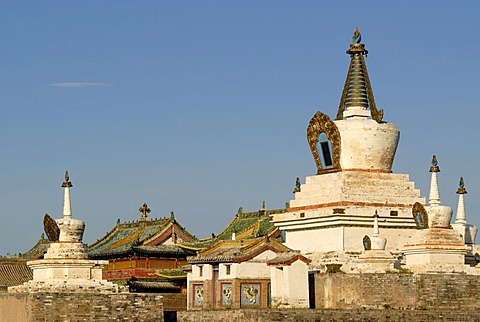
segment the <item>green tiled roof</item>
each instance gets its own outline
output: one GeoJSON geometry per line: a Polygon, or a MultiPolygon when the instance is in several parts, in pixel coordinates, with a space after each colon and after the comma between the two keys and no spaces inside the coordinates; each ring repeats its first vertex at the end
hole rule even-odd
{"type": "Polygon", "coordinates": [[[279,229],[271,223],[270,218],[271,215],[285,212],[285,209],[278,209],[274,210],[263,210],[252,212],[238,212],[232,220],[217,236],[201,239],[199,241],[191,243],[183,243],[187,246],[194,248],[206,248],[219,241],[224,240],[231,240],[233,231],[236,235],[236,239],[250,239],[267,235],[269,235],[279,229]]]}
{"type": "Polygon", "coordinates": [[[143,241],[163,231],[171,221],[171,219],[163,218],[165,219],[160,219],[148,221],[140,221],[129,223],[119,223],[109,232],[106,235],[89,246],[89,254],[92,256],[104,253],[121,253],[129,250],[132,246],[141,245],[143,241]]]}
{"type": "Polygon", "coordinates": [[[26,260],[0,259],[0,286],[2,289],[6,289],[6,287],[20,285],[32,279],[33,279],[33,272],[26,264],[26,260]]]}
{"type": "Polygon", "coordinates": [[[43,233],[42,235],[37,243],[29,250],[20,256],[22,259],[29,260],[41,259],[46,252],[50,244],[50,241],[44,237],[43,233]]]}

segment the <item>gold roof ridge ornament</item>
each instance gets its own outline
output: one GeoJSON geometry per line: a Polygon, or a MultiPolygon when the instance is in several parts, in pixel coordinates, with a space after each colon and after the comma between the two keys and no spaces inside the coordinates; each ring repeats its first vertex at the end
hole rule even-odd
{"type": "Polygon", "coordinates": [[[141,216],[140,221],[149,221],[150,219],[147,214],[151,212],[151,210],[145,202],[139,209],[139,211],[142,215],[141,216]]]}
{"type": "Polygon", "coordinates": [[[350,109],[348,108],[370,110],[370,115],[376,122],[380,123],[383,118],[383,110],[377,110],[372,89],[367,70],[364,58],[368,55],[368,50],[365,49],[365,45],[361,43],[361,35],[358,26],[353,33],[351,47],[345,52],[350,55],[351,59],[350,63],[336,118],[336,120],[343,120],[345,112],[350,109]]]}

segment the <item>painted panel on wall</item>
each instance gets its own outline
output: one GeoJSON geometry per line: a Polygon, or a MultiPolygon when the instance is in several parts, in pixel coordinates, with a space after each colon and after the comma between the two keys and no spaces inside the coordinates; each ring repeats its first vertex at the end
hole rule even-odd
{"type": "Polygon", "coordinates": [[[222,284],[222,305],[227,306],[233,305],[232,304],[232,298],[233,294],[232,289],[232,285],[230,284],[222,284]]]}
{"type": "Polygon", "coordinates": [[[241,306],[259,306],[260,304],[260,292],[261,288],[260,284],[242,284],[241,287],[241,306]]]}

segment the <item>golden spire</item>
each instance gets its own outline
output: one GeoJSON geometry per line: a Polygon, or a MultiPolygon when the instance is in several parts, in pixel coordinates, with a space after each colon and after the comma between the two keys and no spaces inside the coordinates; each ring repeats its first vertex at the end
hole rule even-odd
{"type": "Polygon", "coordinates": [[[361,35],[357,26],[352,37],[352,43],[346,53],[350,55],[351,59],[349,68],[336,118],[336,120],[341,120],[345,117],[352,116],[357,116],[366,117],[370,116],[376,121],[380,123],[383,117],[383,110],[377,110],[364,58],[369,52],[365,49],[365,45],[361,43],[361,35]]]}

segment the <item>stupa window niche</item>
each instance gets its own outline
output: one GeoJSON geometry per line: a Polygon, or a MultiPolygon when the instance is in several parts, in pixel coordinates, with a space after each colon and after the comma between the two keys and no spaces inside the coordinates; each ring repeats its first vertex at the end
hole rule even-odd
{"type": "Polygon", "coordinates": [[[341,170],[340,163],[340,134],[336,125],[327,115],[317,111],[314,116],[310,121],[307,131],[307,138],[317,169],[317,174],[333,172],[341,170]]]}
{"type": "Polygon", "coordinates": [[[325,133],[321,132],[318,136],[317,143],[317,151],[319,155],[321,163],[323,169],[329,169],[333,167],[332,148],[332,144],[325,133]]]}
{"type": "Polygon", "coordinates": [[[418,230],[419,229],[424,229],[428,228],[428,216],[426,211],[422,205],[420,203],[416,202],[413,207],[412,210],[413,217],[415,221],[418,230]]]}

